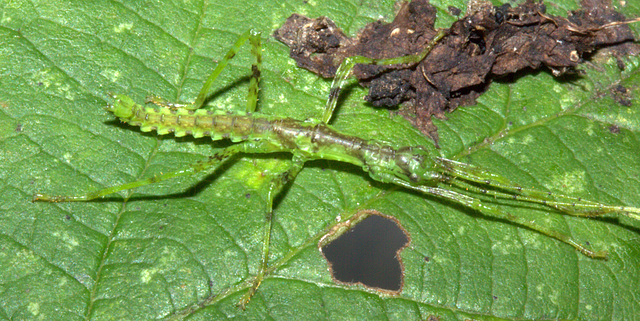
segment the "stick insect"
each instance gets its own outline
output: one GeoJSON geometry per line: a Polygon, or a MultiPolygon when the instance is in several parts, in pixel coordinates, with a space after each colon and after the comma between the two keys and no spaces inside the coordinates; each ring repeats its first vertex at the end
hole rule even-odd
{"type": "Polygon", "coordinates": [[[390,59],[373,59],[360,56],[348,57],[342,62],[334,79],[322,118],[303,120],[267,115],[255,112],[257,103],[261,64],[260,33],[250,30],[242,34],[209,76],[192,104],[173,103],[158,97],[150,97],[147,102],[156,106],[141,105],[125,95],[111,94],[113,103],[105,107],[123,122],[139,127],[142,132],[156,131],[160,135],[172,133],[177,137],[188,135],[195,137],[209,136],[213,140],[229,139],[234,144],[191,166],[174,172],[158,174],[152,177],[75,196],[56,196],[39,193],[35,194],[33,200],[45,202],[74,202],[94,200],[114,193],[204,171],[211,172],[234,155],[241,153],[291,153],[292,159],[290,167],[269,182],[267,197],[267,219],[263,230],[262,258],[252,286],[243,297],[238,306],[244,308],[265,278],[268,265],[274,198],[290,183],[294,180],[307,161],[321,159],[350,163],[360,167],[374,180],[460,204],[485,215],[533,230],[571,246],[587,257],[595,259],[606,259],[608,254],[605,250],[593,250],[568,235],[542,225],[534,221],[506,212],[497,206],[478,197],[482,195],[544,205],[569,215],[585,217],[594,217],[609,213],[620,213],[640,221],[640,208],[608,205],[584,199],[520,186],[503,177],[474,166],[445,158],[434,146],[392,146],[380,140],[367,140],[340,132],[328,124],[336,106],[340,91],[356,63],[381,65],[398,64],[416,64],[422,60],[446,33],[442,29],[426,44],[421,53],[390,59]],[[205,100],[217,78],[225,67],[247,41],[251,42],[251,51],[254,58],[245,113],[202,109],[205,100]]]}

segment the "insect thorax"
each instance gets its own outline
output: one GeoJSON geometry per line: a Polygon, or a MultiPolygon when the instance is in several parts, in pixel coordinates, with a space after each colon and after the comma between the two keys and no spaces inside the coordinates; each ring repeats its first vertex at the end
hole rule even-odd
{"type": "Polygon", "coordinates": [[[435,165],[434,158],[440,154],[435,149],[422,146],[406,146],[395,149],[379,141],[369,141],[368,153],[364,156],[364,167],[374,179],[389,183],[395,177],[415,184],[424,185],[429,185],[430,182],[434,182],[438,174],[435,170],[435,165]]]}

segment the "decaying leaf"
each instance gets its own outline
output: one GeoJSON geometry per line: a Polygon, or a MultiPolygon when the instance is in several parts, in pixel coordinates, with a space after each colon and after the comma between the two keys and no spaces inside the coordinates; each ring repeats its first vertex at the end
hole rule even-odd
{"type": "MultiPolygon", "coordinates": [[[[353,70],[360,84],[370,89],[366,100],[375,106],[388,107],[410,102],[399,111],[424,133],[438,141],[437,130],[431,121],[431,116],[445,118],[445,111],[451,111],[459,106],[473,104],[478,96],[487,89],[492,79],[515,73],[521,70],[549,69],[556,77],[576,73],[576,67],[584,61],[584,57],[599,48],[607,47],[613,55],[620,56],[640,53],[639,46],[633,43],[634,38],[624,16],[610,8],[608,0],[583,0],[583,9],[569,12],[568,18],[547,15],[544,3],[530,0],[514,8],[507,4],[497,7],[486,1],[470,1],[466,15],[452,24],[446,37],[419,63],[386,66],[359,65],[353,70]]],[[[369,24],[353,38],[348,37],[327,17],[312,19],[296,14],[292,15],[281,28],[275,32],[275,37],[290,47],[291,57],[302,67],[327,78],[332,77],[344,57],[359,55],[374,58],[392,58],[418,53],[436,33],[434,26],[436,10],[427,0],[416,0],[402,5],[393,22],[385,23],[380,21],[369,24]]]]}

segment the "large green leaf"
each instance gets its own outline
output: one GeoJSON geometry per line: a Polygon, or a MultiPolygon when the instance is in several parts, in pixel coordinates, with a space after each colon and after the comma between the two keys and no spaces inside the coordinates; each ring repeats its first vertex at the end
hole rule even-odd
{"type": "MultiPolygon", "coordinates": [[[[331,83],[294,66],[286,47],[269,36],[291,13],[330,17],[351,34],[370,21],[393,18],[394,1],[218,1],[192,2],[0,1],[0,319],[72,320],[185,318],[206,319],[229,317],[260,319],[425,319],[432,314],[447,319],[635,319],[640,311],[640,225],[625,218],[598,220],[568,217],[536,207],[504,206],[514,214],[526,215],[612,254],[608,262],[586,258],[569,246],[506,222],[491,220],[460,206],[372,181],[358,168],[330,162],[310,162],[277,204],[271,258],[277,269],[266,279],[245,312],[234,307],[259,266],[267,175],[284,167],[287,157],[242,157],[212,175],[171,180],[95,202],[70,204],[30,203],[33,193],[76,194],[180,169],[211,154],[226,144],[203,139],[159,137],[119,123],[104,109],[108,91],[126,94],[141,102],[149,93],[180,101],[192,101],[209,72],[240,33],[251,27],[263,32],[264,64],[260,112],[303,119],[320,116],[331,83]],[[402,254],[405,267],[405,286],[399,296],[334,283],[315,242],[340,217],[344,220],[363,208],[395,216],[411,234],[412,244],[402,254]]],[[[637,97],[640,80],[638,56],[624,60],[626,68],[620,72],[613,58],[596,55],[592,64],[585,65],[586,76],[573,82],[560,82],[545,71],[522,75],[515,81],[494,83],[476,106],[458,109],[445,121],[438,121],[443,152],[449,157],[483,166],[522,184],[614,204],[640,206],[640,104],[624,107],[612,99],[612,88],[625,85],[637,97]]],[[[363,90],[353,86],[332,123],[341,130],[367,138],[381,138],[399,145],[431,143],[400,117],[362,103],[363,90]]],[[[209,108],[243,109],[251,67],[248,45],[223,73],[209,108]]],[[[449,4],[463,8],[466,3],[436,1],[440,27],[454,20],[447,12],[449,4]]],[[[548,5],[555,15],[578,7],[575,0],[548,5]]],[[[638,2],[628,1],[619,9],[631,17],[640,16],[638,2]]]]}

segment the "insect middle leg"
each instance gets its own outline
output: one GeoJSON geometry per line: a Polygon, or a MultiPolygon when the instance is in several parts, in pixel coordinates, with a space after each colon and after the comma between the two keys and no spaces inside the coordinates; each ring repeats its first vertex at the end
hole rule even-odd
{"type": "Polygon", "coordinates": [[[294,154],[291,165],[289,169],[275,176],[269,183],[269,187],[267,195],[267,206],[266,221],[263,234],[263,242],[261,263],[259,267],[258,272],[253,281],[251,287],[238,303],[238,307],[244,310],[246,306],[249,302],[266,276],[268,266],[273,217],[273,203],[275,199],[286,186],[294,180],[303,167],[305,160],[304,158],[294,154]]]}
{"type": "Polygon", "coordinates": [[[223,70],[228,64],[231,59],[238,53],[242,45],[248,40],[251,42],[251,52],[254,58],[251,69],[252,71],[247,100],[246,112],[254,112],[256,108],[258,97],[260,75],[262,62],[260,33],[251,29],[240,35],[234,44],[212,72],[207,79],[193,103],[189,104],[174,103],[156,96],[151,96],[147,98],[147,102],[160,106],[172,108],[182,108],[192,110],[198,109],[202,107],[214,83],[223,70]]]}

